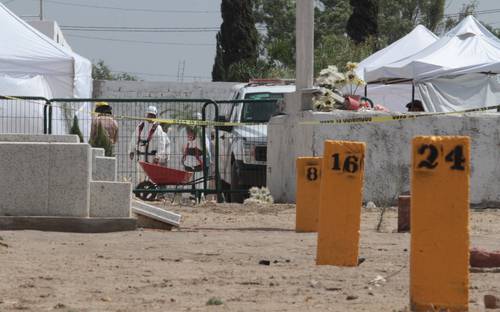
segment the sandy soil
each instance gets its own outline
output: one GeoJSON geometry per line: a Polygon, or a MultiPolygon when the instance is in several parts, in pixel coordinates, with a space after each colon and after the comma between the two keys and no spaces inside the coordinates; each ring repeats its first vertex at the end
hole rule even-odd
{"type": "MultiPolygon", "coordinates": [[[[275,205],[266,207],[206,204],[198,207],[168,207],[184,215],[183,228],[172,232],[149,230],[107,234],[83,234],[47,233],[34,231],[0,232],[0,311],[278,311],[406,311],[408,304],[408,262],[409,234],[392,233],[397,228],[395,210],[387,210],[380,232],[375,231],[380,215],[379,210],[363,211],[360,253],[367,260],[357,268],[343,268],[315,265],[316,234],[298,234],[294,232],[294,207],[289,205],[275,205]],[[379,275],[388,281],[377,286],[369,283],[379,275]],[[259,260],[270,260],[270,266],[259,265],[259,260]]],[[[473,246],[500,250],[500,211],[472,212],[471,229],[473,246]]],[[[483,294],[500,294],[500,273],[471,273],[470,311],[483,311],[483,294]]]]}

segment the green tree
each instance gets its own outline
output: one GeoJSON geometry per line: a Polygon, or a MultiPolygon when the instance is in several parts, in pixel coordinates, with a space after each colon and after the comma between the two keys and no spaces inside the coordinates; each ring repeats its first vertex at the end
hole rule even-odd
{"type": "Polygon", "coordinates": [[[426,5],[422,8],[423,12],[422,17],[422,23],[429,29],[435,33],[443,20],[444,14],[445,4],[445,0],[435,0],[426,3],[426,5]]]}
{"type": "Polygon", "coordinates": [[[109,67],[105,64],[103,60],[99,60],[96,64],[92,64],[92,78],[95,80],[118,80],[137,81],[138,79],[136,76],[128,73],[123,72],[123,73],[114,74],[109,67]]]}
{"type": "Polygon", "coordinates": [[[105,151],[105,156],[110,157],[114,156],[113,155],[113,146],[106,133],[104,132],[106,131],[101,124],[102,123],[98,123],[97,134],[95,138],[96,139],[91,139],[89,143],[92,147],[99,148],[103,148],[105,151]]]}
{"type": "Polygon", "coordinates": [[[461,9],[460,10],[457,15],[447,17],[444,23],[444,28],[446,32],[454,27],[461,21],[469,15],[476,15],[477,5],[477,1],[472,1],[470,2],[462,5],[461,9]]]}
{"type": "Polygon", "coordinates": [[[379,33],[378,39],[382,46],[388,45],[402,37],[411,31],[416,25],[421,24],[425,26],[433,32],[438,32],[443,25],[443,18],[445,0],[379,0],[379,15],[378,19],[379,33]]]}
{"type": "Polygon", "coordinates": [[[261,34],[260,53],[265,56],[266,60],[271,64],[275,64],[293,68],[295,67],[295,0],[255,0],[254,5],[255,19],[258,24],[264,26],[266,30],[265,34],[261,34]]]}
{"type": "Polygon", "coordinates": [[[230,69],[234,64],[243,63],[251,65],[255,65],[258,57],[258,33],[255,24],[255,20],[252,8],[253,8],[252,0],[222,0],[221,7],[221,11],[223,22],[220,30],[217,36],[217,53],[212,74],[213,81],[245,81],[247,75],[238,77],[237,73],[232,73],[230,69]]]}
{"type": "Polygon", "coordinates": [[[378,32],[378,0],[350,0],[350,4],[353,9],[352,14],[347,22],[346,32],[352,40],[357,43],[361,43],[366,41],[369,37],[376,36],[378,32]]]}
{"type": "MultiPolygon", "coordinates": [[[[254,10],[257,23],[265,27],[266,31],[261,37],[261,53],[270,65],[280,68],[286,68],[287,72],[295,70],[295,20],[296,0],[255,0],[254,10]]],[[[322,0],[316,1],[315,14],[315,47],[324,45],[324,40],[331,40],[332,36],[344,37],[347,21],[351,13],[351,8],[348,0],[322,0]]]]}
{"type": "Polygon", "coordinates": [[[80,142],[82,142],[84,141],[82,132],[81,131],[79,127],[78,117],[75,114],[73,118],[73,123],[69,133],[75,135],[77,135],[79,138],[80,142]]]}
{"type": "Polygon", "coordinates": [[[250,64],[243,62],[238,63],[231,65],[229,71],[237,77],[242,77],[245,82],[251,79],[267,78],[286,79],[293,79],[295,75],[294,71],[290,70],[286,67],[275,64],[269,64],[266,60],[262,59],[258,59],[255,64],[250,64]]]}
{"type": "Polygon", "coordinates": [[[221,33],[219,32],[216,36],[216,40],[217,44],[216,47],[216,55],[213,67],[212,73],[212,77],[215,79],[221,77],[225,77],[226,75],[226,71],[224,67],[223,60],[223,51],[221,33]]]}
{"type": "Polygon", "coordinates": [[[103,60],[99,60],[96,64],[92,64],[92,78],[95,80],[114,80],[110,68],[106,65],[105,65],[103,60]]]}

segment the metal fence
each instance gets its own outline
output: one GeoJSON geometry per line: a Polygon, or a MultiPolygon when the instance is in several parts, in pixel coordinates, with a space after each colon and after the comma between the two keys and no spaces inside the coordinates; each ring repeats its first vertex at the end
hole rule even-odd
{"type": "Polygon", "coordinates": [[[247,195],[250,186],[266,186],[267,136],[267,122],[277,109],[275,101],[250,100],[216,101],[204,99],[54,99],[50,100],[36,97],[0,97],[0,133],[29,133],[68,134],[76,117],[85,142],[89,142],[93,121],[98,117],[95,113],[96,103],[105,102],[112,107],[112,115],[118,126],[117,140],[113,147],[113,154],[117,162],[117,173],[119,181],[130,181],[135,187],[136,194],[152,199],[159,193],[170,192],[189,192],[197,196],[201,194],[217,194],[219,200],[229,200],[241,202],[247,195]],[[156,143],[156,155],[136,153],[138,148],[138,136],[143,135],[140,124],[145,124],[145,132],[152,124],[144,120],[150,107],[155,107],[158,119],[173,121],[193,121],[192,124],[179,124],[175,122],[160,123],[155,133],[161,132],[165,139],[162,143],[156,143]],[[150,172],[146,174],[143,167],[138,161],[150,163],[155,162],[171,170],[165,173],[155,167],[149,168],[150,172]],[[229,124],[198,125],[196,121],[208,121],[229,122],[229,124]],[[164,184],[151,182],[160,177],[151,177],[151,175],[168,176],[164,184]]]}

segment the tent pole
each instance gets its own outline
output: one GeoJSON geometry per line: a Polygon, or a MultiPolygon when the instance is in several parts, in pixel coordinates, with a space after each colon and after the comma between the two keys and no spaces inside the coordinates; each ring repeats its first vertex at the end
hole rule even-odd
{"type": "Polygon", "coordinates": [[[43,21],[43,0],[40,0],[40,21],[43,21]]]}
{"type": "Polygon", "coordinates": [[[412,104],[415,100],[415,86],[413,81],[412,84],[412,104]]]}
{"type": "Polygon", "coordinates": [[[367,84],[365,84],[364,91],[364,97],[367,97],[367,84]]]}

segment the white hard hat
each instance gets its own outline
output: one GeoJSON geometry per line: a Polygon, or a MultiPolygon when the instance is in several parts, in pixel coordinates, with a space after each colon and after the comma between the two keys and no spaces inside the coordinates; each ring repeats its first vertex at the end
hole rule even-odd
{"type": "Polygon", "coordinates": [[[148,114],[152,114],[157,115],[157,108],[154,106],[149,106],[146,112],[148,114]]]}

